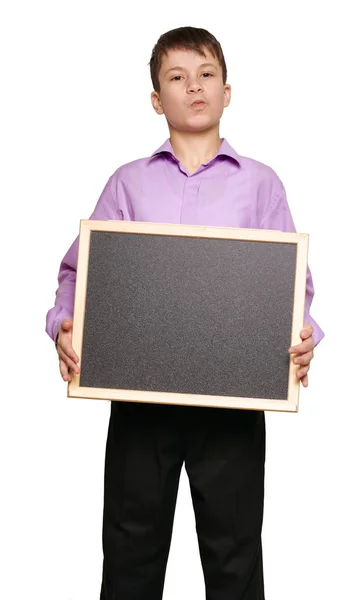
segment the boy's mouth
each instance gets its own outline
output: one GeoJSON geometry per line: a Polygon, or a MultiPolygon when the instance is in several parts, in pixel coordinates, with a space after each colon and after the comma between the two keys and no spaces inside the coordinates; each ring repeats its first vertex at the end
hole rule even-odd
{"type": "Polygon", "coordinates": [[[203,101],[196,101],[191,104],[192,109],[193,108],[202,108],[207,104],[203,101]]]}

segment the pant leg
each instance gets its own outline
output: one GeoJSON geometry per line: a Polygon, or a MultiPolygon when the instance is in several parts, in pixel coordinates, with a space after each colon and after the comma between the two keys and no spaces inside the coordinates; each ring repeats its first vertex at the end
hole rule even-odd
{"type": "Polygon", "coordinates": [[[263,515],[265,445],[265,421],[263,412],[208,408],[192,409],[191,416],[186,419],[189,426],[186,443],[186,468],[189,479],[195,515],[199,547],[206,588],[206,600],[264,600],[261,534],[263,515]]]}
{"type": "Polygon", "coordinates": [[[112,402],[106,449],[104,487],[103,540],[103,574],[100,600],[161,600],[170,545],[179,480],[183,457],[173,406],[136,403],[112,402]]]}

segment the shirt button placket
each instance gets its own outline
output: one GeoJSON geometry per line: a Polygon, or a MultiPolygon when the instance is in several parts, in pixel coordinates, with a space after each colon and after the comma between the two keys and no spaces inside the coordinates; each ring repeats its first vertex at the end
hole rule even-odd
{"type": "Polygon", "coordinates": [[[201,176],[198,174],[187,177],[183,191],[182,205],[181,216],[181,224],[189,224],[193,225],[198,224],[199,219],[198,208],[198,195],[200,184],[201,176]]]}

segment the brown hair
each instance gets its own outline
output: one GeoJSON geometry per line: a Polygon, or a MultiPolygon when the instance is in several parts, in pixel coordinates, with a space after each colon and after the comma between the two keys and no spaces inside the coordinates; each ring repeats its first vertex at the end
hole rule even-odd
{"type": "Polygon", "coordinates": [[[162,62],[163,56],[167,54],[170,49],[185,49],[194,50],[205,57],[204,48],[208,49],[215,58],[217,58],[222,70],[223,82],[225,85],[227,78],[227,69],[222,49],[220,44],[216,38],[210,33],[204,29],[192,27],[181,27],[169,31],[161,35],[153,49],[149,64],[153,87],[156,92],[160,92],[160,86],[158,77],[162,62]]]}

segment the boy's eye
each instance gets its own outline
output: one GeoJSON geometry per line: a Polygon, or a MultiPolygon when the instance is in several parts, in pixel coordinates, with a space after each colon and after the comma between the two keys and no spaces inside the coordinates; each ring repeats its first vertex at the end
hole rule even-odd
{"type": "MultiPolygon", "coordinates": [[[[203,75],[203,78],[208,78],[212,76],[212,74],[208,72],[205,72],[201,75],[203,75]]],[[[183,76],[177,75],[175,76],[170,80],[172,80],[179,81],[182,77],[183,76]]]]}

